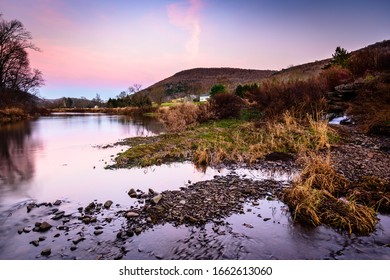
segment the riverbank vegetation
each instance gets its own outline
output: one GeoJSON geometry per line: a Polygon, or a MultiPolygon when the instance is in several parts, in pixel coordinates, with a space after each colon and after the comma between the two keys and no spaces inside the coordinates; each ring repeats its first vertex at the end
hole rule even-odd
{"type": "Polygon", "coordinates": [[[241,85],[231,92],[225,90],[213,94],[208,102],[199,104],[185,103],[171,107],[159,108],[157,114],[167,128],[168,133],[154,137],[129,139],[124,142],[131,147],[117,157],[115,167],[149,166],[178,161],[189,160],[202,169],[213,166],[243,163],[256,165],[272,153],[286,154],[290,160],[295,160],[301,167],[300,175],[282,195],[282,199],[289,207],[295,220],[315,226],[325,224],[349,233],[368,234],[374,230],[377,222],[377,211],[388,212],[390,197],[387,181],[374,177],[363,177],[356,181],[352,181],[335,171],[329,152],[335,144],[340,145],[343,140],[329,125],[327,117],[341,112],[348,114],[360,124],[356,128],[365,128],[360,131],[386,135],[390,112],[389,69],[385,61],[388,56],[388,48],[379,54],[374,51],[362,54],[358,52],[350,54],[342,48],[337,48],[332,60],[319,74],[303,79],[266,79],[259,84],[241,85]],[[375,54],[378,59],[374,64],[368,63],[375,54]]]}

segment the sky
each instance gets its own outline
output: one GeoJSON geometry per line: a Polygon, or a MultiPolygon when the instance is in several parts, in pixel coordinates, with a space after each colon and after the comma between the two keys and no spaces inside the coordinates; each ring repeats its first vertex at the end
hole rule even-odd
{"type": "Polygon", "coordinates": [[[0,0],[0,12],[5,20],[18,19],[31,32],[34,44],[40,48],[41,52],[29,51],[31,66],[44,72],[45,85],[39,89],[39,95],[44,98],[81,97],[94,98],[98,93],[103,100],[114,97],[133,84],[140,84],[145,88],[182,70],[200,67],[231,67],[248,69],[277,70],[330,57],[338,45],[352,51],[377,42],[390,39],[390,0],[353,1],[271,0],[144,0],[0,0]]]}

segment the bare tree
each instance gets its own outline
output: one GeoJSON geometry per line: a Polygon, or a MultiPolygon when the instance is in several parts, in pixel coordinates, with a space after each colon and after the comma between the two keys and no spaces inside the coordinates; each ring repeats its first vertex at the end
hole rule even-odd
{"type": "Polygon", "coordinates": [[[140,91],[141,87],[142,89],[142,85],[140,84],[135,83],[135,85],[134,83],[132,87],[131,85],[128,89],[129,94],[132,94],[137,92],[140,91]]]}
{"type": "Polygon", "coordinates": [[[24,27],[20,21],[16,20],[7,21],[1,18],[1,13],[0,16],[0,87],[3,88],[15,89],[35,93],[38,87],[44,84],[41,71],[32,68],[31,70],[27,51],[29,49],[37,51],[41,51],[31,42],[33,36],[24,27]]]}

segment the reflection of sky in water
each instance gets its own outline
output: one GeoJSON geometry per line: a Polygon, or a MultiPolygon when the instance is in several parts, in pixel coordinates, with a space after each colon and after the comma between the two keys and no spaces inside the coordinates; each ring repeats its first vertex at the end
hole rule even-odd
{"type": "MultiPolygon", "coordinates": [[[[66,199],[75,203],[86,203],[95,199],[102,200],[110,199],[117,203],[127,203],[129,199],[127,193],[130,188],[146,190],[150,188],[160,191],[167,189],[178,189],[190,181],[208,180],[220,172],[208,168],[206,173],[199,172],[189,163],[165,165],[156,167],[112,170],[103,169],[106,165],[111,163],[118,153],[125,150],[127,146],[120,146],[104,149],[95,146],[109,144],[127,137],[156,135],[162,131],[161,124],[151,119],[132,120],[125,117],[104,115],[55,115],[51,117],[44,117],[30,123],[31,133],[24,140],[24,151],[21,159],[28,157],[34,168],[34,172],[28,180],[20,181],[15,189],[3,184],[2,189],[2,203],[12,204],[29,199],[35,199],[39,201],[53,201],[57,199],[66,199]],[[28,145],[32,142],[40,145],[28,145]]],[[[21,156],[14,153],[13,157],[21,156]]]]}

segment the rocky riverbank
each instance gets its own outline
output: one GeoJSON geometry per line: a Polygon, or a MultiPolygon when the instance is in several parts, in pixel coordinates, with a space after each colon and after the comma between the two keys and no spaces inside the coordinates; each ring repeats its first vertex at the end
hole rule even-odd
{"type": "MultiPolygon", "coordinates": [[[[274,200],[278,199],[284,187],[283,183],[269,180],[263,181],[258,181],[231,174],[226,176],[217,176],[213,179],[184,186],[178,191],[165,191],[158,193],[151,189],[147,193],[132,187],[128,193],[130,206],[122,206],[109,200],[103,203],[95,201],[77,209],[69,210],[61,210],[66,203],[60,200],[50,203],[30,203],[26,205],[27,215],[34,217],[37,212],[44,212],[40,219],[18,230],[18,234],[25,235],[26,246],[32,246],[40,248],[40,257],[64,258],[80,248],[86,249],[84,244],[99,251],[95,258],[120,259],[126,254],[126,250],[116,250],[114,256],[111,251],[104,252],[97,249],[103,243],[110,242],[112,248],[121,248],[121,244],[159,225],[169,223],[176,227],[182,225],[200,227],[210,223],[214,224],[214,231],[218,232],[219,226],[224,225],[226,218],[235,213],[244,213],[244,204],[259,205],[258,199],[274,200]],[[63,246],[52,248],[49,244],[61,239],[63,246]]],[[[267,222],[271,218],[258,215],[259,221],[267,222]]],[[[252,227],[248,223],[245,227],[252,227]]]]}

